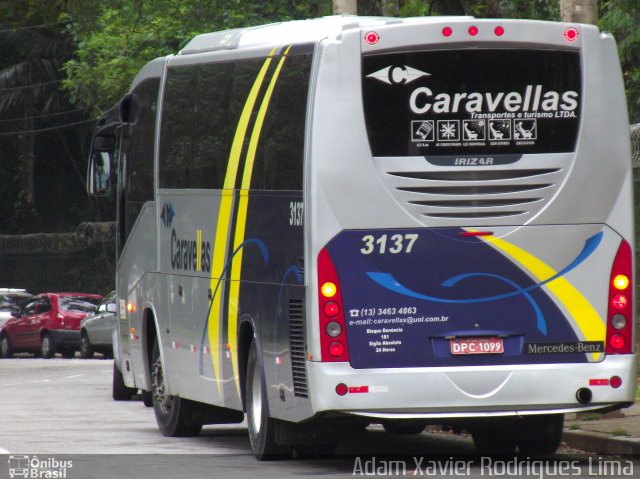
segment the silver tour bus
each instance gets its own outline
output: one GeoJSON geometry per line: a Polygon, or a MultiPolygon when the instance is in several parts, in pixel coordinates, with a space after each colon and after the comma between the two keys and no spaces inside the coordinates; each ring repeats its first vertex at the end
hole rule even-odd
{"type": "Polygon", "coordinates": [[[153,407],[160,430],[167,436],[197,435],[204,425],[247,421],[252,449],[260,460],[297,451],[332,451],[342,434],[376,422],[392,433],[420,433],[428,423],[469,431],[479,452],[551,453],[558,447],[565,412],[617,410],[634,402],[636,383],[634,344],[634,245],[629,128],[622,78],[614,39],[592,26],[523,20],[482,20],[466,17],[395,19],[343,16],[284,23],[198,35],[177,54],[152,60],[136,76],[126,97],[102,118],[95,132],[88,174],[89,193],[110,196],[117,205],[117,277],[118,327],[115,339],[114,398],[142,388],[153,407]]]}

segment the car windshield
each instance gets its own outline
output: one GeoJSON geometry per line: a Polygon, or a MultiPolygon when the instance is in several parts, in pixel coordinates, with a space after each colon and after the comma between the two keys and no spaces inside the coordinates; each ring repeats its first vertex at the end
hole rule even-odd
{"type": "Polygon", "coordinates": [[[91,313],[96,311],[97,307],[101,300],[100,298],[96,298],[80,296],[67,296],[59,298],[60,309],[64,311],[87,312],[91,313]]]}

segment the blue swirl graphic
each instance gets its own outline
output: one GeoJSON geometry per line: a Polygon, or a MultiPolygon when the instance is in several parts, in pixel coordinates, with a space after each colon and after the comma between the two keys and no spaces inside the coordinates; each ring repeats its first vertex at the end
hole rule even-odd
{"type": "Polygon", "coordinates": [[[498,279],[514,287],[513,291],[506,293],[491,296],[461,299],[451,299],[428,295],[416,292],[404,286],[391,274],[379,272],[367,272],[368,276],[379,285],[393,292],[421,300],[452,304],[470,304],[496,301],[513,297],[523,294],[532,305],[536,313],[538,329],[546,335],[546,323],[539,308],[533,299],[528,293],[545,285],[561,277],[577,267],[583,262],[597,249],[603,238],[603,232],[599,232],[586,240],[583,249],[571,263],[551,277],[543,281],[523,289],[514,282],[506,278],[491,273],[481,272],[472,272],[454,276],[444,281],[441,285],[449,288],[466,279],[480,276],[498,279]]]}

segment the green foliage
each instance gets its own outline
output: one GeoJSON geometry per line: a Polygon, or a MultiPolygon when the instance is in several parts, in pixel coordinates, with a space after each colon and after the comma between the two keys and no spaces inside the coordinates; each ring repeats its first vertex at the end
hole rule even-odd
{"type": "Polygon", "coordinates": [[[66,64],[65,69],[67,76],[64,86],[75,103],[90,107],[96,113],[103,112],[115,103],[126,91],[137,71],[147,62],[156,57],[175,53],[197,34],[212,31],[330,14],[330,5],[327,1],[317,0],[297,1],[249,2],[237,0],[221,0],[206,2],[191,0],[138,0],[127,2],[112,0],[79,0],[77,7],[63,17],[69,29],[75,32],[78,44],[77,57],[66,64]]]}
{"type": "Polygon", "coordinates": [[[400,16],[447,15],[469,15],[479,18],[525,18],[547,20],[557,20],[559,16],[559,0],[438,0],[399,0],[400,16]]]}
{"type": "Polygon", "coordinates": [[[640,28],[640,5],[638,0],[607,0],[600,3],[600,20],[599,25],[601,29],[612,33],[616,39],[625,83],[630,119],[631,123],[638,123],[640,119],[640,28]]]}

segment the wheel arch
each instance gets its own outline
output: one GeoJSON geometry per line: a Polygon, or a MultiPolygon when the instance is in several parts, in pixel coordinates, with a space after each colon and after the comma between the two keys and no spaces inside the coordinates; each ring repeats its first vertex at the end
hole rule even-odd
{"type": "MultiPolygon", "coordinates": [[[[150,372],[151,357],[153,352],[153,348],[156,340],[159,336],[159,326],[157,323],[157,316],[151,306],[147,306],[143,312],[142,321],[142,327],[143,339],[141,347],[142,347],[143,365],[145,381],[145,387],[142,389],[150,390],[151,381],[150,372]]],[[[158,340],[161,357],[163,354],[161,341],[158,340]]]]}
{"type": "MultiPolygon", "coordinates": [[[[238,344],[239,372],[240,392],[243,411],[246,411],[246,396],[245,392],[246,388],[246,382],[247,364],[251,343],[254,339],[258,341],[257,335],[255,333],[255,327],[252,321],[246,320],[241,322],[238,329],[238,344]]],[[[257,347],[260,352],[261,348],[258,343],[257,347]]]]}

